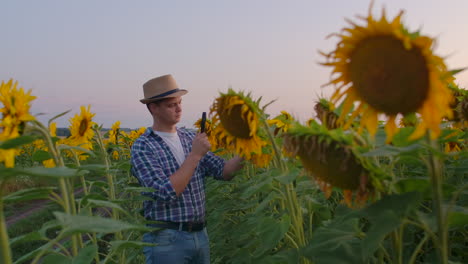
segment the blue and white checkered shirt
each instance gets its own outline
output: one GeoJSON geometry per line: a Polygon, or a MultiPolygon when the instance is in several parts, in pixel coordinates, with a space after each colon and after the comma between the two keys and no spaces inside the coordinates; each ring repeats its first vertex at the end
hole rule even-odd
{"type": "MultiPolygon", "coordinates": [[[[211,152],[208,152],[200,161],[189,183],[183,192],[178,197],[169,179],[169,177],[179,169],[179,166],[169,147],[160,136],[156,135],[150,126],[132,145],[131,156],[132,173],[138,180],[142,186],[154,188],[154,192],[143,194],[149,196],[154,200],[144,201],[143,204],[144,212],[146,219],[150,220],[180,222],[201,222],[205,220],[205,176],[214,176],[215,179],[223,180],[223,170],[225,161],[211,152]]],[[[181,129],[177,128],[177,132],[180,138],[186,158],[191,151],[193,138],[195,137],[195,133],[185,129],[181,129]]]]}

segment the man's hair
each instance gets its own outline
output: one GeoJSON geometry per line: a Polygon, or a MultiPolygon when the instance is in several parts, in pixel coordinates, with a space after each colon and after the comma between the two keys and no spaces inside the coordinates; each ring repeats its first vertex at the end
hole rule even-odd
{"type": "Polygon", "coordinates": [[[171,99],[171,97],[167,97],[169,98],[164,98],[160,100],[154,101],[147,104],[146,104],[148,111],[152,114],[150,107],[150,104],[154,104],[159,105],[163,102],[169,99],[171,99]]]}

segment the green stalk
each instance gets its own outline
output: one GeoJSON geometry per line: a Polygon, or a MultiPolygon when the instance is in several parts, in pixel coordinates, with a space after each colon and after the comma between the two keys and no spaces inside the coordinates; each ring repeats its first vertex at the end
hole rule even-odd
{"type": "MultiPolygon", "coordinates": [[[[442,264],[448,264],[448,232],[446,223],[446,219],[442,204],[443,202],[442,181],[443,176],[442,171],[442,166],[440,158],[437,158],[430,150],[429,155],[429,171],[431,180],[433,200],[433,209],[436,214],[438,231],[437,232],[439,240],[439,247],[438,247],[440,259],[442,264]]],[[[427,136],[427,140],[430,146],[434,149],[439,149],[439,147],[436,140],[431,140],[428,134],[427,136]]]]}
{"type": "MultiPolygon", "coordinates": [[[[37,121],[31,121],[36,125],[32,128],[37,131],[42,135],[46,142],[49,150],[55,163],[59,167],[65,167],[64,162],[55,144],[52,139],[48,130],[43,124],[37,121]]],[[[66,213],[71,214],[74,212],[73,208],[75,208],[74,203],[73,194],[73,192],[70,192],[68,188],[68,182],[63,178],[59,178],[59,187],[61,191],[64,202],[64,209],[66,213]]],[[[75,257],[78,253],[78,243],[77,245],[78,240],[76,236],[72,236],[72,252],[75,257]]]]}
{"type": "Polygon", "coordinates": [[[429,237],[430,236],[426,233],[423,238],[417,246],[414,251],[408,263],[410,264],[415,263],[416,259],[418,255],[421,250],[422,247],[428,239],[429,237]]]}
{"type": "MultiPolygon", "coordinates": [[[[116,197],[115,191],[114,176],[113,174],[109,172],[110,170],[110,162],[109,157],[105,149],[104,143],[102,137],[97,128],[93,128],[97,136],[97,142],[99,146],[103,156],[106,169],[106,178],[108,182],[109,190],[109,197],[111,201],[115,201],[116,197]]],[[[117,220],[119,219],[119,213],[117,210],[113,208],[112,211],[112,219],[117,220]]],[[[119,240],[122,240],[123,237],[121,232],[117,232],[115,237],[119,240]]]]}
{"type": "MultiPolygon", "coordinates": [[[[84,192],[85,195],[88,195],[89,191],[88,191],[84,175],[80,175],[80,179],[84,192]]],[[[74,150],[70,150],[74,159],[76,165],[79,167],[81,166],[81,164],[79,160],[78,156],[74,150]]]]}
{"type": "Polygon", "coordinates": [[[1,181],[0,188],[0,241],[1,257],[2,263],[8,264],[12,264],[12,260],[11,247],[10,248],[8,233],[5,221],[4,211],[3,196],[3,189],[5,182],[6,181],[1,181]]]}
{"type": "MultiPolygon", "coordinates": [[[[286,185],[285,184],[286,204],[290,213],[291,219],[291,227],[293,234],[297,239],[297,243],[294,243],[293,246],[298,248],[303,247],[306,245],[303,222],[303,217],[301,208],[299,203],[297,199],[297,195],[292,184],[290,183],[286,185]]],[[[267,134],[274,151],[275,160],[278,166],[283,173],[287,173],[288,169],[286,162],[282,159],[282,155],[270,130],[266,121],[262,119],[262,123],[267,134]]],[[[302,263],[311,263],[307,258],[301,258],[302,263]]]]}

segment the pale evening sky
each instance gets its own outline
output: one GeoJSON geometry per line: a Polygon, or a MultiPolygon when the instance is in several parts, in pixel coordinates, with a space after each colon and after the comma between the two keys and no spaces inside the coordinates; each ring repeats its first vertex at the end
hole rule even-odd
{"type": "MultiPolygon", "coordinates": [[[[174,75],[180,87],[190,91],[183,98],[184,114],[180,125],[191,126],[203,111],[207,111],[216,96],[230,87],[252,93],[255,99],[262,95],[265,101],[278,100],[266,109],[273,116],[285,109],[303,121],[314,115],[313,106],[320,95],[328,96],[333,92],[333,87],[319,88],[330,79],[330,69],[318,64],[322,59],[317,50],[332,51],[338,39],[325,37],[349,25],[343,19],[367,14],[370,0],[327,0],[276,1],[270,0],[202,1],[147,1],[88,0],[74,1],[44,0],[39,1],[3,0],[0,4],[0,31],[2,38],[0,53],[0,80],[8,81],[11,77],[38,97],[33,103],[32,114],[46,113],[38,119],[43,121],[71,108],[71,113],[57,120],[59,127],[69,126],[68,119],[78,112],[81,105],[91,104],[91,111],[95,113],[94,121],[108,127],[117,120],[121,120],[121,127],[135,128],[152,125],[152,121],[146,107],[138,101],[143,97],[142,84],[150,78],[170,73],[174,75]]],[[[450,69],[468,67],[468,0],[376,0],[373,11],[377,18],[383,5],[392,19],[402,8],[406,11],[402,21],[412,30],[421,29],[423,34],[437,38],[436,54],[445,58],[450,69]]],[[[468,88],[468,70],[456,76],[460,87],[468,88]]]]}

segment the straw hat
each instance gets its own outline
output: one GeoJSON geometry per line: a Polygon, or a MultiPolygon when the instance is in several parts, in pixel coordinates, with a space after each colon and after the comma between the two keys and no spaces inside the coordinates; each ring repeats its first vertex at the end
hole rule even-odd
{"type": "Polygon", "coordinates": [[[184,89],[179,89],[177,84],[175,80],[169,73],[168,75],[164,75],[159,77],[154,78],[146,82],[143,86],[144,98],[140,100],[141,103],[146,104],[160,100],[165,98],[176,97],[180,96],[185,95],[188,91],[184,89]]]}

